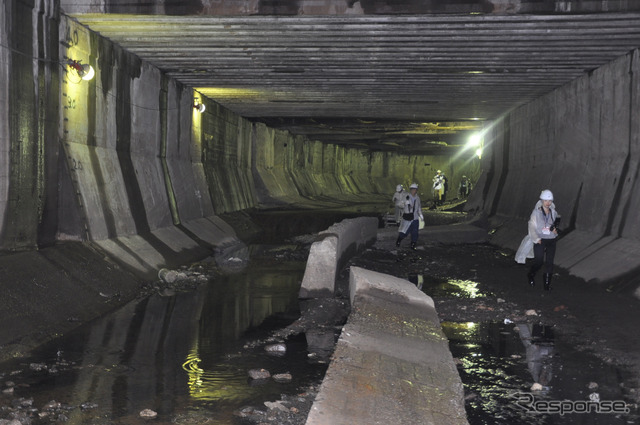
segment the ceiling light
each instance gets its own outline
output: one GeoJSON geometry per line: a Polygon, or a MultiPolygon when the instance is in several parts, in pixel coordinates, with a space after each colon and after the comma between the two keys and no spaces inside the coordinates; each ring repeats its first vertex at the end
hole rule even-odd
{"type": "Polygon", "coordinates": [[[477,147],[481,146],[482,142],[482,138],[481,134],[477,133],[475,133],[469,137],[468,143],[467,143],[469,147],[477,147]]]}

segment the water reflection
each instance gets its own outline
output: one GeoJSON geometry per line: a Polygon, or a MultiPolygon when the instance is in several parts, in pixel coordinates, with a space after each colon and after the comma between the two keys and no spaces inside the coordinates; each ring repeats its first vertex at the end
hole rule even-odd
{"type": "Polygon", "coordinates": [[[552,358],[554,351],[554,334],[552,329],[548,326],[537,324],[518,324],[519,334],[526,351],[527,366],[532,376],[534,382],[539,383],[544,387],[548,387],[551,383],[553,377],[552,358]]]}
{"type": "Polygon", "coordinates": [[[444,297],[471,298],[484,297],[486,294],[481,293],[478,287],[479,283],[474,281],[446,278],[442,278],[435,276],[426,276],[422,274],[409,274],[407,279],[428,295],[434,297],[444,297]]]}
{"type": "Polygon", "coordinates": [[[272,317],[276,313],[297,310],[297,295],[305,264],[291,263],[276,270],[251,268],[241,274],[199,286],[197,290],[166,297],[155,295],[138,302],[131,303],[104,317],[86,325],[74,332],[45,346],[24,363],[3,365],[2,372],[20,368],[24,371],[14,379],[30,386],[15,395],[34,397],[34,406],[41,407],[53,398],[73,407],[86,402],[97,403],[98,409],[86,411],[77,408],[68,412],[69,424],[108,423],[139,423],[138,412],[146,408],[158,411],[159,418],[155,423],[167,423],[186,410],[193,408],[204,408],[221,423],[231,423],[234,409],[266,398],[277,399],[282,392],[295,391],[296,386],[322,374],[325,370],[307,365],[305,336],[292,340],[284,358],[269,357],[260,346],[252,350],[243,348],[247,338],[261,339],[274,327],[287,325],[272,317]],[[268,369],[275,373],[293,372],[295,379],[289,384],[269,382],[259,388],[248,385],[247,370],[255,367],[268,369]],[[61,372],[54,374],[24,370],[30,362],[53,362],[59,350],[69,367],[60,366],[61,372]],[[267,317],[271,328],[261,326],[267,317]]]}
{"type": "Polygon", "coordinates": [[[465,388],[467,416],[470,424],[505,425],[528,424],[600,424],[605,425],[637,423],[637,415],[590,414],[536,414],[526,411],[515,404],[514,394],[531,393],[531,386],[535,381],[544,385],[543,392],[535,392],[535,396],[541,400],[586,400],[590,397],[589,383],[593,381],[599,384],[600,398],[608,400],[624,400],[619,380],[624,376],[624,372],[587,353],[580,351],[555,335],[552,328],[537,324],[506,324],[502,321],[488,322],[442,322],[442,328],[449,341],[452,354],[458,360],[460,377],[465,388]]]}

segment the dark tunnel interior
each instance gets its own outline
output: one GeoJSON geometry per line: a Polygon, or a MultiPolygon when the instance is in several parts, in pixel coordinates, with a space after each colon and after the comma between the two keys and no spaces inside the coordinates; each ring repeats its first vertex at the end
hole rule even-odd
{"type": "Polygon", "coordinates": [[[638,323],[640,295],[640,41],[640,3],[632,1],[568,0],[206,0],[170,1],[67,0],[1,0],[0,5],[0,294],[0,423],[146,424],[143,408],[158,415],[157,423],[262,424],[385,423],[624,424],[638,421],[640,344],[628,335],[638,323]],[[531,231],[532,207],[560,229],[551,263],[536,275],[528,268],[549,246],[515,263],[531,231]],[[612,412],[531,412],[533,401],[588,400],[590,410],[609,407],[612,412]],[[416,183],[422,209],[407,201],[395,210],[394,192],[416,183]],[[308,296],[324,278],[331,280],[330,296],[308,296]],[[263,367],[281,376],[262,383],[250,376],[263,367]],[[545,189],[552,191],[554,213],[545,213],[545,189]],[[436,189],[438,175],[446,176],[446,189],[436,189]],[[388,279],[389,288],[379,289],[376,279],[388,279]],[[354,358],[369,359],[355,366],[344,362],[354,358]]]}

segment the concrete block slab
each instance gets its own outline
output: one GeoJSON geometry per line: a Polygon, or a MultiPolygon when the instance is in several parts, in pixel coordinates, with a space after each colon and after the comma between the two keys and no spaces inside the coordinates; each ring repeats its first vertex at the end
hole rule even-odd
{"type": "Polygon", "coordinates": [[[355,298],[359,295],[382,295],[393,298],[399,302],[417,305],[427,308],[434,308],[434,304],[433,299],[421,291],[414,285],[406,280],[380,273],[368,270],[358,267],[352,266],[350,269],[350,295],[351,305],[355,306],[355,298]]]}
{"type": "Polygon", "coordinates": [[[331,297],[335,290],[335,281],[338,259],[338,237],[331,235],[325,235],[323,239],[312,244],[310,250],[299,296],[303,298],[331,297]]]}
{"type": "MultiPolygon", "coordinates": [[[[397,296],[397,286],[402,280],[390,276],[355,268],[352,278],[375,277],[378,281],[375,291],[368,287],[358,292],[350,317],[341,334],[330,365],[307,420],[306,425],[369,425],[373,424],[434,425],[468,425],[464,408],[463,387],[446,339],[441,329],[435,309],[430,303],[407,302],[405,298],[397,296]]],[[[409,282],[403,281],[409,287],[409,282]]]]}
{"type": "Polygon", "coordinates": [[[347,260],[370,244],[374,243],[377,237],[378,219],[373,217],[360,217],[353,219],[347,219],[333,225],[319,234],[320,240],[312,244],[299,296],[305,298],[331,297],[335,290],[335,278],[347,260]]]}

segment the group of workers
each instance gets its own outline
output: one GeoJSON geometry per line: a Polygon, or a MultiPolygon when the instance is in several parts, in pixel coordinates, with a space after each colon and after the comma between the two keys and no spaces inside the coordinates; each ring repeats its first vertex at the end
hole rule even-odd
{"type": "MultiPolygon", "coordinates": [[[[543,190],[530,216],[527,234],[523,240],[516,254],[516,262],[525,264],[527,258],[533,258],[534,260],[527,274],[527,280],[530,286],[535,286],[535,276],[544,265],[543,288],[547,291],[551,290],[551,285],[560,217],[555,208],[553,193],[549,190],[543,190]]],[[[424,225],[421,200],[418,194],[418,183],[412,183],[409,188],[409,194],[405,191],[402,185],[397,185],[392,201],[395,207],[395,220],[398,226],[398,237],[396,241],[396,247],[400,247],[402,240],[411,235],[411,249],[417,249],[417,242],[420,228],[424,225]]],[[[436,206],[446,201],[447,179],[439,169],[433,180],[434,201],[436,206]]],[[[471,183],[466,176],[463,176],[459,188],[461,197],[466,199],[471,189],[471,183]]]]}

